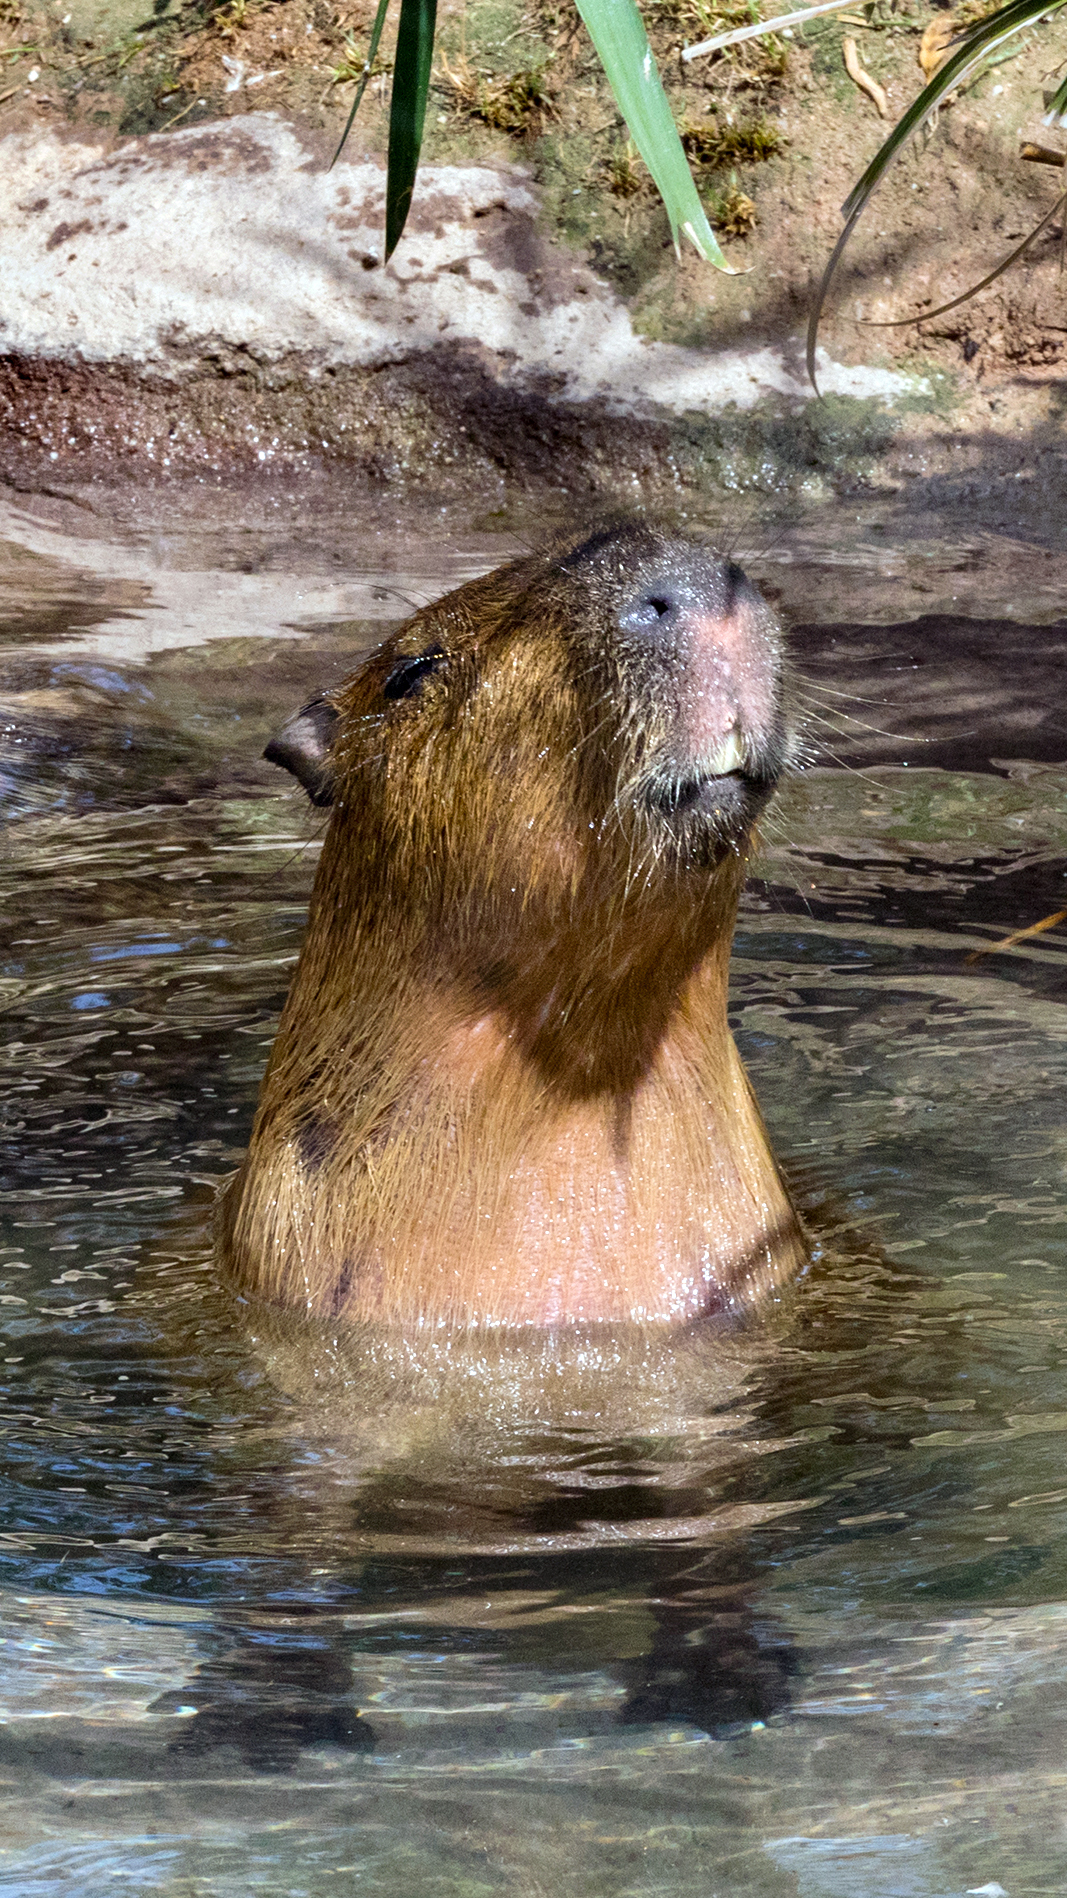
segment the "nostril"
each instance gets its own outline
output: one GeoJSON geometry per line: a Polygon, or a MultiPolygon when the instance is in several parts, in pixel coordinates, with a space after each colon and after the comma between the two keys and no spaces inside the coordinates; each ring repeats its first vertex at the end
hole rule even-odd
{"type": "Polygon", "coordinates": [[[625,631],[646,631],[657,627],[676,613],[679,603],[670,590],[660,587],[642,593],[632,600],[620,616],[620,624],[625,631]]]}

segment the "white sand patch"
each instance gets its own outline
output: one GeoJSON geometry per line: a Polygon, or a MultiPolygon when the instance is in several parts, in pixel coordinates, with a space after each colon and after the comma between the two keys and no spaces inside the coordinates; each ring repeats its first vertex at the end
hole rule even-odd
{"type": "MultiPolygon", "coordinates": [[[[184,365],[237,353],[264,363],[302,355],[311,374],[338,365],[374,368],[452,343],[477,350],[497,383],[540,387],[550,399],[604,402],[621,412],[747,409],[770,395],[793,405],[810,397],[799,340],[790,346],[708,351],[657,343],[635,334],[626,307],[608,286],[541,235],[537,191],[521,171],[452,166],[423,168],[407,233],[389,267],[380,266],[385,174],[371,161],[341,162],[329,173],[282,119],[261,113],[126,142],[112,150],[37,132],[0,140],[0,348],[33,357],[136,364],[178,374],[184,365]]],[[[820,353],[821,390],[892,401],[922,384],[887,369],[841,366],[820,353]]]]}

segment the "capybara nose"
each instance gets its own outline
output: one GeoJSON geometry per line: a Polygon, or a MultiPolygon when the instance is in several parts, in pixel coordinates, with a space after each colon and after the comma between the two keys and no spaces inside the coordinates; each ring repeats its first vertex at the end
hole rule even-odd
{"type": "Polygon", "coordinates": [[[740,596],[750,591],[744,572],[732,563],[719,560],[687,547],[680,557],[642,575],[640,585],[620,604],[619,627],[626,634],[641,635],[653,642],[661,640],[675,642],[683,625],[695,615],[728,618],[736,607],[740,596]]]}

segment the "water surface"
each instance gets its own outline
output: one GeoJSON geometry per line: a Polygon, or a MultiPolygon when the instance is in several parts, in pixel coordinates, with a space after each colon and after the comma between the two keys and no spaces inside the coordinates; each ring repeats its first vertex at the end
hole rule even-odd
{"type": "MultiPolygon", "coordinates": [[[[1064,632],[1047,579],[982,620],[942,548],[930,612],[870,610],[873,541],[811,548],[787,576],[816,763],[779,799],[743,912],[734,965],[734,1023],[772,1130],[821,1235],[812,1272],[761,1324],[615,1364],[610,1339],[542,1365],[506,1352],[423,1374],[236,1303],[217,1283],[211,1232],[217,1190],[243,1152],[264,1060],[296,955],[322,822],[258,756],[272,727],[416,602],[513,551],[514,524],[442,525],[434,538],[320,518],[314,534],[182,525],[141,538],[10,515],[0,588],[0,974],[6,1018],[0,1113],[3,1644],[0,1655],[4,1891],[21,1894],[427,1894],[463,1898],[502,1893],[947,1898],[995,1883],[1012,1897],[1067,1888],[1067,1475],[1066,947],[1062,928],[969,962],[973,952],[1067,905],[1067,736],[1061,721],[1064,632]]],[[[1009,564],[994,544],[967,555],[988,568],[987,602],[1009,564]]]]}

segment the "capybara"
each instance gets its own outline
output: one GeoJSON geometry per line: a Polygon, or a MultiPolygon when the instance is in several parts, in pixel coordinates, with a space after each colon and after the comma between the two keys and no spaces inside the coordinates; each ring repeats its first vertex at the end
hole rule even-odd
{"type": "Polygon", "coordinates": [[[515,562],[419,611],[332,694],[304,709],[270,748],[331,811],[305,942],[263,1085],[248,1156],[227,1197],[224,1246],[242,1289],[328,1317],[402,1328],[551,1327],[626,1322],[675,1328],[707,1312],[748,1308],[797,1271],[806,1248],[726,1021],[728,960],[751,828],[790,756],[779,631],[772,613],[739,569],[697,540],[628,521],[515,562]]]}

